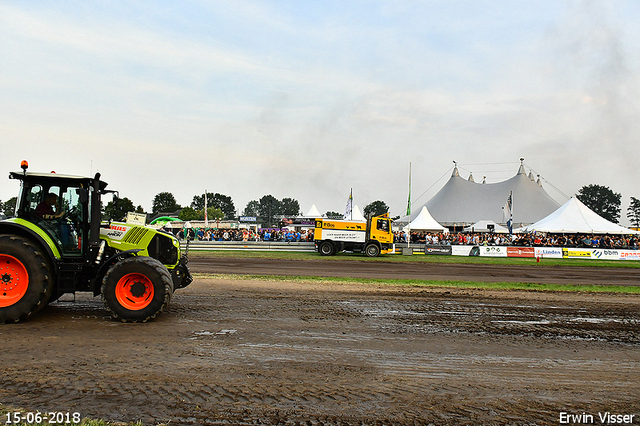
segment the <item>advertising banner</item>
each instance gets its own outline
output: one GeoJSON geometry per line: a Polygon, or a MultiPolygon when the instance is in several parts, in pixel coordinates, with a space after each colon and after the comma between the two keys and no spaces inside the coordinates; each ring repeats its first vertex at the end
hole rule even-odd
{"type": "Polygon", "coordinates": [[[507,256],[510,257],[531,258],[535,256],[535,249],[532,247],[507,247],[507,256]]]}
{"type": "Polygon", "coordinates": [[[535,258],[563,258],[563,249],[560,247],[535,247],[535,258]]]}
{"type": "Polygon", "coordinates": [[[592,257],[592,253],[593,249],[570,248],[563,248],[563,258],[576,258],[589,259],[592,257]]]}
{"type": "MultiPolygon", "coordinates": [[[[321,232],[321,239],[337,241],[357,242],[364,243],[366,238],[365,232],[355,231],[332,230],[322,229],[321,232]]],[[[317,234],[321,230],[316,230],[317,234]]]]}
{"type": "Polygon", "coordinates": [[[425,254],[430,255],[452,255],[452,246],[448,245],[426,245],[424,251],[425,254]]]}
{"type": "Polygon", "coordinates": [[[507,247],[501,246],[479,246],[479,255],[482,257],[507,257],[507,247]]]}
{"type": "Polygon", "coordinates": [[[471,249],[475,246],[467,245],[452,245],[451,248],[452,252],[451,254],[455,256],[470,256],[471,249]]]}
{"type": "Polygon", "coordinates": [[[640,252],[633,250],[611,249],[592,249],[592,259],[613,260],[640,260],[640,252]]]}

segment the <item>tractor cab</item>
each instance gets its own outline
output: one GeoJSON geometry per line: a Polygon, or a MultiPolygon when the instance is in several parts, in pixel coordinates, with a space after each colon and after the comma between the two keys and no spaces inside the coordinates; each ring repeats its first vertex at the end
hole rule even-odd
{"type": "MultiPolygon", "coordinates": [[[[23,173],[11,172],[9,178],[21,180],[22,183],[16,206],[16,217],[20,219],[35,225],[34,230],[43,230],[55,244],[51,249],[60,253],[61,257],[83,257],[86,253],[92,215],[92,201],[97,200],[99,205],[99,194],[91,195],[94,190],[94,179],[53,173],[23,173]]],[[[107,186],[105,182],[99,181],[98,188],[102,190],[107,186]]],[[[100,221],[100,217],[95,218],[100,221]]]]}

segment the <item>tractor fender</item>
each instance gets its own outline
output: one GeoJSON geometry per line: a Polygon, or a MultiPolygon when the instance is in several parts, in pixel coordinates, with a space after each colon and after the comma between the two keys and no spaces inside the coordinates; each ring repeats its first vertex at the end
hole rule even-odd
{"type": "Polygon", "coordinates": [[[137,256],[138,252],[143,251],[142,249],[133,249],[129,250],[123,251],[118,252],[114,255],[103,261],[99,268],[97,273],[91,281],[91,286],[95,297],[101,293],[102,280],[107,271],[115,264],[120,261],[126,258],[130,257],[137,256]]]}
{"type": "Polygon", "coordinates": [[[61,258],[60,253],[57,247],[51,238],[42,230],[29,222],[22,219],[13,219],[11,220],[0,221],[0,234],[17,235],[29,240],[36,245],[37,248],[43,251],[46,255],[45,257],[50,260],[51,271],[57,276],[58,269],[57,262],[54,260],[61,258]]]}

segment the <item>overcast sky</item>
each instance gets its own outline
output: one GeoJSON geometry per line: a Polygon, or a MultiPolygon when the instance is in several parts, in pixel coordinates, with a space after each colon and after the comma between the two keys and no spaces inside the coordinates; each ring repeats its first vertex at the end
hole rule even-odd
{"type": "Polygon", "coordinates": [[[216,1],[0,1],[0,171],[0,200],[5,200],[17,194],[17,184],[5,177],[26,158],[32,170],[84,175],[100,172],[111,188],[150,211],[154,195],[169,190],[183,206],[206,190],[231,196],[240,214],[248,201],[267,195],[297,198],[304,213],[315,203],[320,212],[343,211],[352,187],[355,203],[361,207],[377,199],[387,202],[393,215],[403,214],[407,203],[409,165],[411,161],[414,211],[441,188],[457,160],[463,178],[472,172],[477,183],[485,175],[489,184],[515,175],[521,158],[542,177],[549,194],[561,203],[585,184],[602,184],[623,195],[621,217],[624,224],[630,195],[640,199],[640,9],[638,0],[545,1],[541,0],[309,1],[230,0],[216,1]]]}

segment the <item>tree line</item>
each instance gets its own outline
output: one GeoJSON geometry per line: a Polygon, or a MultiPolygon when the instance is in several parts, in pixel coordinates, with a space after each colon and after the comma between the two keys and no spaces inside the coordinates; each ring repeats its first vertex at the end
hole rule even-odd
{"type": "MultiPolygon", "coordinates": [[[[278,218],[297,216],[303,213],[297,200],[292,198],[284,198],[280,200],[269,194],[258,199],[249,201],[241,215],[255,217],[269,227],[278,222],[278,218]]],[[[579,200],[600,216],[614,223],[619,223],[621,212],[621,194],[613,192],[609,187],[595,184],[582,186],[576,195],[579,200]]],[[[178,214],[178,218],[182,220],[204,220],[205,194],[195,195],[190,205],[184,207],[178,204],[173,194],[169,192],[160,192],[153,199],[151,217],[161,213],[178,214]]],[[[237,220],[237,213],[232,197],[223,194],[207,192],[207,217],[211,220],[237,220]]],[[[113,220],[120,221],[125,219],[128,212],[146,213],[140,204],[136,207],[129,198],[123,197],[107,203],[102,209],[103,214],[113,220]]],[[[632,226],[640,228],[640,199],[631,196],[626,215],[632,226]]],[[[387,204],[380,200],[376,200],[364,207],[363,212],[365,216],[372,215],[379,215],[390,212],[387,204]]],[[[0,212],[8,217],[13,216],[16,207],[17,197],[13,197],[4,202],[0,201],[0,212]]],[[[341,217],[342,213],[327,210],[325,217],[341,217]]]]}

